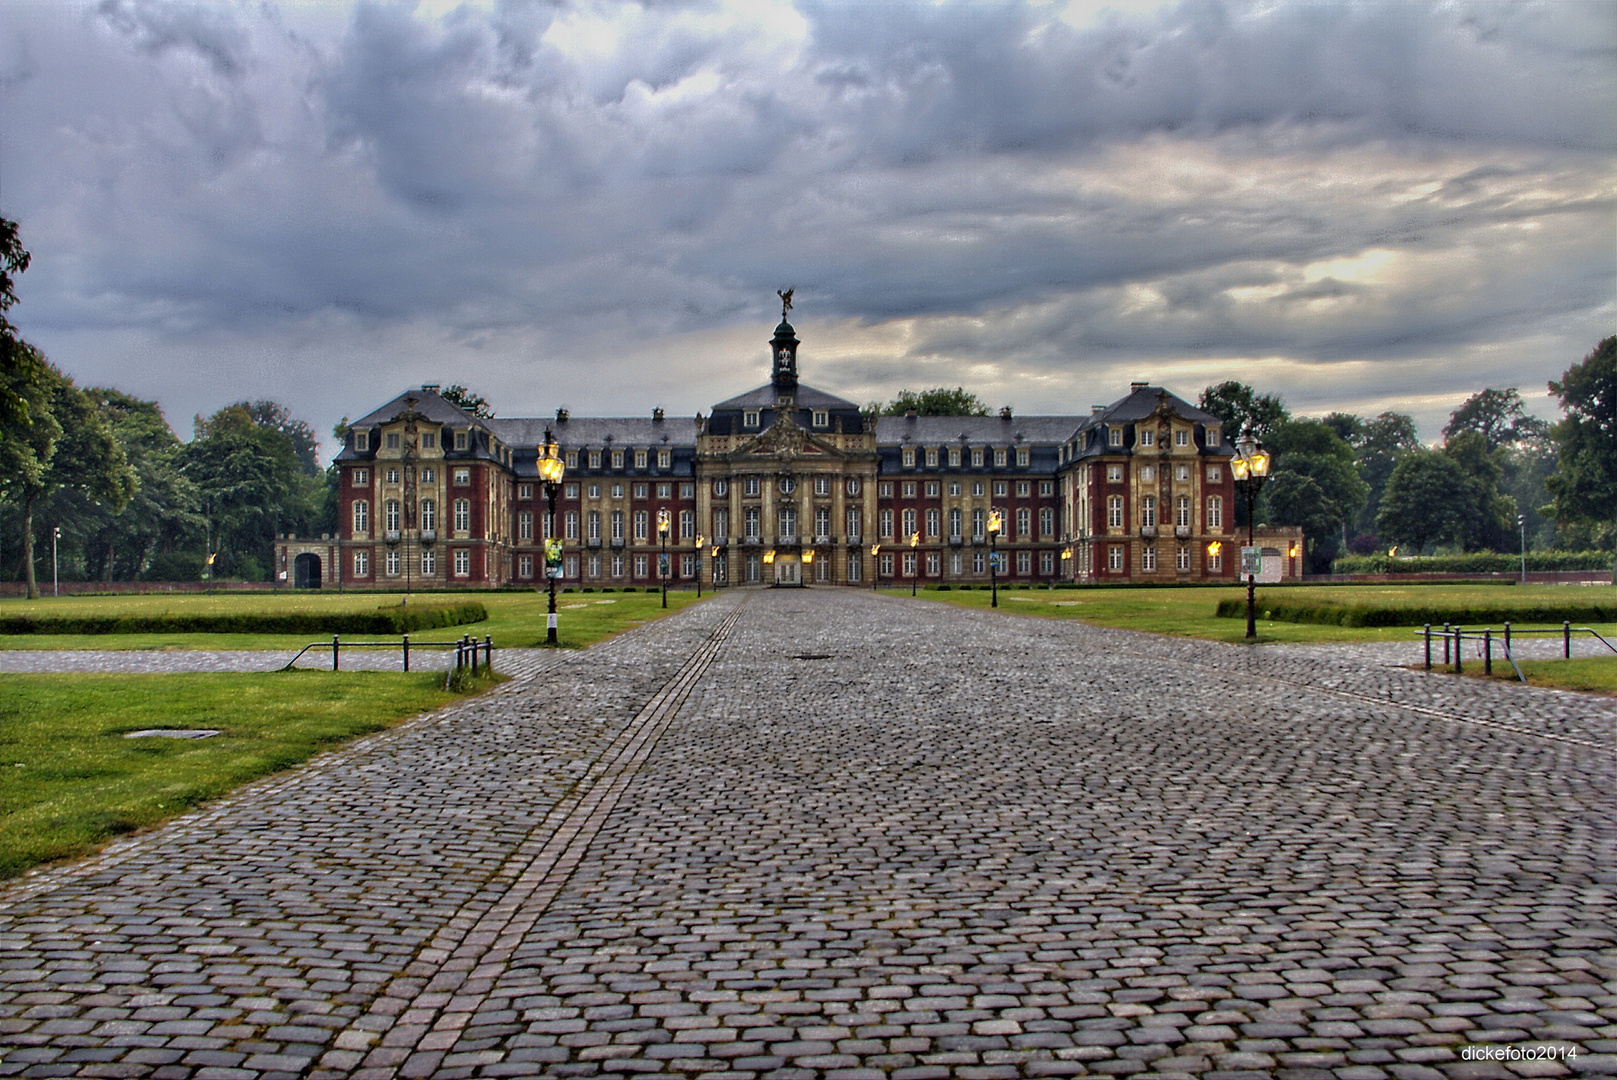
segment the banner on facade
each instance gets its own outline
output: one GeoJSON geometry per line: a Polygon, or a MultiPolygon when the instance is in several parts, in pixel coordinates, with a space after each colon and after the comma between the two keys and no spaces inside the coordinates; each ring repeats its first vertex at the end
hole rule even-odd
{"type": "Polygon", "coordinates": [[[562,541],[558,538],[550,538],[545,541],[545,563],[547,576],[551,578],[560,578],[562,574],[563,557],[562,552],[562,541]]]}

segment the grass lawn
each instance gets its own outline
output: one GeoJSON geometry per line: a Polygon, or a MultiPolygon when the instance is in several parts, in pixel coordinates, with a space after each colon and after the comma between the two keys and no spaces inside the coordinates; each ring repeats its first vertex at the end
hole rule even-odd
{"type": "MultiPolygon", "coordinates": [[[[1536,686],[1595,693],[1617,696],[1617,655],[1601,657],[1520,661],[1519,665],[1530,684],[1536,686]]],[[[1509,663],[1496,658],[1493,678],[1499,680],[1518,681],[1509,663]]],[[[1468,660],[1464,674],[1481,677],[1482,665],[1468,660]]]]}
{"type": "Polygon", "coordinates": [[[0,878],[13,877],[33,865],[88,854],[113,837],[156,824],[256,778],[298,764],[318,752],[460,697],[443,689],[442,675],[365,672],[298,672],[264,674],[104,675],[9,675],[0,681],[0,878]],[[144,729],[215,729],[221,734],[204,739],[124,738],[122,733],[144,729]]]}
{"type": "MultiPolygon", "coordinates": [[[[1000,612],[1082,621],[1103,626],[1229,642],[1244,641],[1245,619],[1217,618],[1214,613],[1220,600],[1245,597],[1244,586],[1221,588],[1087,588],[1068,590],[999,590],[1000,612]]],[[[1444,602],[1465,603],[1525,601],[1587,603],[1589,590],[1564,586],[1472,585],[1376,585],[1301,586],[1272,590],[1274,595],[1301,602],[1406,606],[1444,602]]],[[[1400,641],[1414,642],[1413,627],[1347,627],[1289,623],[1262,619],[1264,588],[1258,588],[1258,633],[1260,642],[1355,642],[1400,641]]],[[[989,590],[941,591],[922,588],[920,598],[988,609],[991,597],[989,590]]],[[[909,596],[908,588],[885,590],[889,595],[909,596]]],[[[1617,626],[1595,626],[1609,638],[1617,626]]],[[[1598,588],[1599,597],[1614,595],[1598,588]]]]}
{"type": "MultiPolygon", "coordinates": [[[[139,614],[194,610],[240,611],[245,604],[266,611],[369,611],[399,604],[402,594],[324,592],[289,594],[239,594],[207,596],[160,594],[0,600],[0,614],[139,614]]],[[[308,635],[155,633],[149,634],[0,635],[0,649],[261,649],[294,651],[316,638],[308,635]]],[[[660,594],[636,593],[575,593],[558,595],[558,628],[563,647],[584,647],[662,615],[660,594]]],[[[413,633],[415,640],[451,641],[465,634],[493,637],[497,649],[543,645],[546,633],[547,595],[527,591],[464,594],[465,598],[485,604],[490,614],[488,621],[413,633]]],[[[669,614],[696,600],[695,592],[669,591],[669,614]]],[[[456,599],[461,593],[417,594],[411,601],[428,605],[456,599]]]]}

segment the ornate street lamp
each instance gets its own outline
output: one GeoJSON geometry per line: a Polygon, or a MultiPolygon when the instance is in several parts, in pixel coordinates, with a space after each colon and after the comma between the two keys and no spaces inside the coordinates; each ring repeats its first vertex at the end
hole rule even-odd
{"type": "Polygon", "coordinates": [[[912,551],[912,597],[916,596],[918,584],[919,565],[917,549],[920,541],[920,532],[913,532],[908,540],[912,551]]]}
{"type": "Polygon", "coordinates": [[[1247,576],[1247,616],[1246,639],[1253,642],[1256,638],[1255,578],[1261,564],[1261,551],[1255,545],[1255,504],[1258,492],[1269,471],[1270,457],[1248,428],[1236,445],[1238,453],[1231,463],[1235,481],[1244,483],[1245,489],[1248,524],[1248,546],[1242,550],[1242,572],[1247,576]]]}
{"type": "Polygon", "coordinates": [[[562,540],[556,535],[557,529],[556,501],[559,486],[565,472],[565,463],[559,454],[551,430],[547,427],[544,433],[544,444],[539,450],[537,466],[539,476],[544,486],[547,500],[549,525],[545,542],[545,565],[548,582],[547,647],[559,646],[556,598],[556,582],[562,571],[562,540]]]}
{"type": "Polygon", "coordinates": [[[1068,581],[1073,580],[1072,560],[1074,559],[1074,549],[1070,544],[1062,549],[1061,554],[1062,565],[1061,578],[1068,581]]]}
{"type": "Polygon", "coordinates": [[[987,529],[990,545],[991,607],[997,608],[997,538],[1001,530],[1003,522],[1003,515],[999,509],[990,509],[987,519],[987,529]]]}
{"type": "Polygon", "coordinates": [[[662,593],[661,606],[666,609],[667,605],[668,573],[669,569],[667,547],[671,521],[671,515],[668,509],[664,508],[658,511],[657,522],[657,529],[660,539],[662,552],[660,558],[659,570],[661,579],[662,593]]]}
{"type": "Polygon", "coordinates": [[[876,591],[879,584],[879,567],[878,556],[880,552],[880,543],[871,544],[870,552],[871,556],[871,567],[872,591],[876,591]]]}
{"type": "Polygon", "coordinates": [[[705,536],[698,534],[695,539],[695,548],[694,565],[697,589],[697,597],[700,598],[702,593],[700,559],[706,540],[705,536]]]}

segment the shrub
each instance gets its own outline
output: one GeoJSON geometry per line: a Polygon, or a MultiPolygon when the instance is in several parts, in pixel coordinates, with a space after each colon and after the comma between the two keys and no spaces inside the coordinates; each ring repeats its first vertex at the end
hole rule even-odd
{"type": "MultiPolygon", "coordinates": [[[[1468,554],[1403,558],[1384,555],[1355,555],[1338,558],[1333,564],[1333,572],[1343,574],[1496,573],[1513,573],[1521,571],[1521,556],[1517,554],[1484,552],[1468,554]]],[[[1527,555],[1527,570],[1534,571],[1608,570],[1613,566],[1613,556],[1610,552],[1588,551],[1581,552],[1531,551],[1527,555]]]]}
{"type": "MultiPolygon", "coordinates": [[[[1420,626],[1426,624],[1486,625],[1505,622],[1617,622],[1617,602],[1580,601],[1561,604],[1544,603],[1432,604],[1375,606],[1291,602],[1262,596],[1258,601],[1265,619],[1284,622],[1352,627],[1420,626]]],[[[1246,605],[1245,599],[1226,599],[1217,604],[1216,615],[1223,618],[1245,618],[1246,605]]]]}
{"type": "Polygon", "coordinates": [[[0,617],[0,634],[261,633],[322,635],[343,634],[398,634],[484,621],[488,618],[486,607],[475,600],[455,603],[384,607],[372,612],[319,612],[309,611],[197,613],[165,613],[157,615],[95,616],[47,616],[13,615],[0,617]]]}

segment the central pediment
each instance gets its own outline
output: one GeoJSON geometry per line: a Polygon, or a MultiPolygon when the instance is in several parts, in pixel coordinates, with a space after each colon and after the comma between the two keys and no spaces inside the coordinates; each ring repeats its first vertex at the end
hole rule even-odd
{"type": "Polygon", "coordinates": [[[838,452],[834,447],[820,440],[797,424],[788,416],[781,416],[772,426],[756,436],[740,444],[734,452],[741,454],[788,457],[833,454],[838,452]]]}

